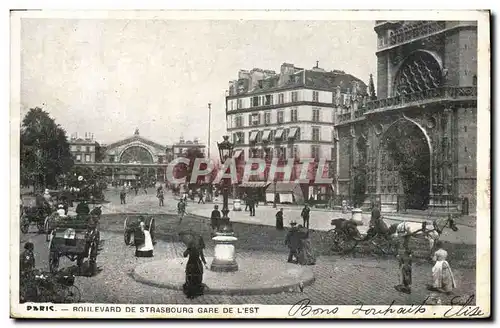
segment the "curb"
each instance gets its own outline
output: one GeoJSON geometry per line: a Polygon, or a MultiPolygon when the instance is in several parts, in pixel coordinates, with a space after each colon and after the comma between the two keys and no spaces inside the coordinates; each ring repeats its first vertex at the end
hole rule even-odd
{"type": "MultiPolygon", "coordinates": [[[[278,294],[284,292],[288,292],[292,289],[296,289],[299,287],[299,283],[290,284],[276,287],[271,287],[267,288],[263,287],[244,289],[234,289],[212,288],[208,287],[203,294],[234,296],[266,295],[271,294],[278,294]]],[[[142,277],[140,274],[136,273],[136,267],[131,274],[132,278],[136,281],[143,284],[159,288],[172,289],[170,290],[183,291],[182,285],[178,285],[173,283],[158,283],[142,277]]],[[[311,286],[315,281],[315,277],[313,272],[312,276],[302,282],[304,287],[311,286]]]]}
{"type": "MultiPolygon", "coordinates": [[[[397,217],[386,216],[382,214],[382,218],[389,220],[402,222],[406,221],[407,222],[417,223],[421,223],[425,220],[420,221],[412,219],[405,219],[397,217]]],[[[188,212],[188,215],[204,219],[211,219],[207,216],[202,215],[189,212],[188,212]]],[[[263,226],[271,226],[273,225],[268,225],[256,222],[255,223],[251,223],[234,221],[234,222],[244,224],[249,224],[263,226]]],[[[462,223],[456,223],[457,226],[464,226],[475,229],[476,227],[475,225],[471,225],[462,223]]],[[[329,231],[327,230],[320,230],[311,228],[310,230],[317,231],[329,231]]]]}

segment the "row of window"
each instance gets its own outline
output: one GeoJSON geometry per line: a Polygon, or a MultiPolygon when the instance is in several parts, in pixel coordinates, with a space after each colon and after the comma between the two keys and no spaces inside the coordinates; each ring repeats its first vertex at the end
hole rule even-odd
{"type": "Polygon", "coordinates": [[[74,158],[76,162],[84,162],[89,163],[87,162],[92,162],[92,159],[91,154],[85,154],[83,157],[82,154],[76,154],[74,158]],[[82,160],[84,157],[84,161],[82,160]]]}
{"type": "MultiPolygon", "coordinates": [[[[277,99],[277,103],[275,100],[273,95],[255,96],[250,98],[250,106],[252,107],[267,106],[277,104],[284,104],[285,100],[284,93],[279,93],[277,99]]],[[[299,95],[298,91],[292,91],[289,98],[290,102],[299,102],[299,95]]],[[[319,91],[312,91],[312,102],[319,102],[319,91]]],[[[238,99],[237,105],[237,109],[242,109],[242,99],[238,99]]],[[[235,108],[230,108],[233,109],[235,108]]]]}
{"type": "MultiPolygon", "coordinates": [[[[261,113],[255,113],[249,114],[248,118],[249,126],[253,126],[268,125],[272,124],[271,119],[271,112],[265,112],[262,119],[261,113]]],[[[311,118],[312,122],[321,122],[320,112],[320,108],[312,108],[312,116],[311,118]]],[[[298,117],[297,108],[291,108],[289,116],[287,122],[298,122],[298,117]]],[[[285,111],[281,110],[277,112],[276,123],[281,124],[285,123],[285,111]]],[[[235,127],[239,128],[244,126],[242,114],[235,116],[235,127]]],[[[335,113],[333,110],[332,122],[335,122],[335,113]]]]}
{"type": "MultiPolygon", "coordinates": [[[[279,93],[276,98],[273,94],[258,96],[254,96],[249,98],[249,105],[245,106],[242,98],[236,99],[236,101],[229,100],[229,110],[234,110],[247,108],[251,108],[263,106],[268,106],[285,103],[285,93],[279,93]]],[[[350,94],[340,94],[340,97],[337,97],[335,93],[332,93],[332,99],[331,103],[340,106],[346,106],[350,103],[350,99],[352,98],[350,94]]],[[[287,103],[292,103],[302,101],[299,91],[290,91],[287,103]]],[[[312,91],[312,102],[319,102],[319,91],[312,91]]]]}
{"type": "MultiPolygon", "coordinates": [[[[277,141],[286,141],[292,139],[296,141],[300,140],[300,128],[294,127],[295,128],[280,129],[276,130],[256,131],[252,131],[248,132],[248,143],[257,143],[277,141]]],[[[233,143],[237,145],[240,144],[245,144],[245,132],[237,132],[233,134],[233,143]]]]}
{"type": "MultiPolygon", "coordinates": [[[[274,130],[256,131],[248,131],[248,143],[255,143],[279,141],[286,141],[292,139],[295,141],[300,141],[301,139],[300,128],[296,127],[291,128],[274,130]]],[[[233,133],[233,142],[235,145],[244,144],[246,143],[245,132],[240,131],[233,133]]],[[[321,127],[312,127],[312,132],[311,141],[315,141],[318,142],[327,140],[322,140],[321,135],[321,127]]],[[[328,141],[334,142],[338,141],[337,131],[334,128],[331,132],[331,139],[328,141]]]]}
{"type": "MultiPolygon", "coordinates": [[[[282,147],[278,147],[272,148],[273,147],[259,148],[249,148],[249,154],[250,158],[259,158],[267,160],[271,160],[277,158],[282,160],[293,159],[300,159],[299,147],[295,145],[295,146],[282,147]]],[[[310,145],[310,158],[314,158],[317,162],[322,156],[321,151],[321,147],[317,145],[310,145]]],[[[334,161],[336,157],[336,151],[333,146],[330,151],[330,159],[328,160],[334,161]]],[[[237,155],[236,160],[244,160],[245,158],[244,152],[241,151],[236,154],[237,155]]]]}
{"type": "MultiPolygon", "coordinates": [[[[82,151],[82,146],[80,145],[73,145],[71,146],[72,150],[73,151],[82,151]]],[[[94,147],[92,146],[85,146],[85,151],[88,152],[94,151],[94,147]]]]}

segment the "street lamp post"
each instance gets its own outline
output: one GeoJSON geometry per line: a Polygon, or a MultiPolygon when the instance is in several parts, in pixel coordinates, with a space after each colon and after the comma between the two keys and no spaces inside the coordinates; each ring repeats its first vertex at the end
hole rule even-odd
{"type": "Polygon", "coordinates": [[[208,153],[208,160],[210,160],[210,151],[211,133],[211,103],[208,103],[208,109],[209,113],[208,122],[208,143],[207,147],[208,153]]]}
{"type": "MultiPolygon", "coordinates": [[[[219,233],[229,234],[233,233],[232,226],[229,219],[228,215],[230,211],[228,202],[229,192],[229,186],[231,185],[231,181],[227,182],[226,179],[222,179],[223,197],[223,205],[221,223],[219,229],[219,233]]],[[[225,160],[232,158],[233,152],[233,144],[228,140],[230,136],[223,136],[224,140],[222,143],[217,143],[221,162],[224,166],[225,160]]]]}
{"type": "MultiPolygon", "coordinates": [[[[235,236],[228,216],[229,210],[228,200],[229,194],[229,186],[232,184],[230,180],[228,184],[223,178],[222,182],[223,190],[223,203],[222,216],[216,236],[211,239],[215,242],[214,259],[210,267],[211,271],[220,272],[233,272],[238,270],[238,265],[236,261],[234,243],[238,240],[235,236]]],[[[224,136],[224,141],[221,143],[217,143],[221,162],[224,164],[227,159],[231,159],[233,154],[233,144],[228,140],[230,136],[224,136]]]]}

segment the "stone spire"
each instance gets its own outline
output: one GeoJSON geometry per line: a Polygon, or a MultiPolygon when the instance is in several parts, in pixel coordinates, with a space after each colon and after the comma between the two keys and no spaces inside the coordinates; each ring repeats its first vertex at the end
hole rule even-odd
{"type": "Polygon", "coordinates": [[[376,100],[377,98],[375,93],[375,89],[373,80],[373,76],[374,75],[370,74],[369,85],[369,95],[371,100],[376,100]]]}

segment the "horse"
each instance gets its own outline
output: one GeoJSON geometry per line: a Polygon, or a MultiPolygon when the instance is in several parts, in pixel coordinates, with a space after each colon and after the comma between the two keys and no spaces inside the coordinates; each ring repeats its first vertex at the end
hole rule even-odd
{"type": "Polygon", "coordinates": [[[390,225],[386,233],[387,237],[398,238],[404,238],[404,242],[406,247],[408,246],[409,238],[415,236],[422,236],[428,241],[429,245],[429,251],[432,256],[436,243],[439,239],[442,233],[445,228],[449,228],[455,232],[459,230],[451,214],[446,217],[437,218],[432,221],[432,229],[427,228],[427,221],[422,222],[422,226],[420,229],[413,231],[412,227],[405,221],[398,223],[390,225]]]}

